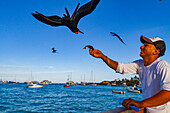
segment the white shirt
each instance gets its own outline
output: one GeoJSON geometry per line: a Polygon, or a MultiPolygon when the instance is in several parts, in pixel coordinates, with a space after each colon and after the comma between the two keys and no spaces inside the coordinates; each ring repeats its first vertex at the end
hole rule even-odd
{"type": "MultiPolygon", "coordinates": [[[[116,72],[123,74],[139,74],[140,82],[141,80],[142,89],[142,93],[143,99],[146,99],[151,97],[156,94],[162,90],[166,90],[170,91],[170,65],[166,61],[159,59],[158,59],[151,64],[145,67],[144,64],[143,60],[137,60],[131,63],[118,63],[118,68],[117,66],[116,72]]],[[[165,104],[160,106],[153,107],[149,107],[146,109],[150,112],[148,113],[170,113],[170,102],[169,102],[165,104]]]]}

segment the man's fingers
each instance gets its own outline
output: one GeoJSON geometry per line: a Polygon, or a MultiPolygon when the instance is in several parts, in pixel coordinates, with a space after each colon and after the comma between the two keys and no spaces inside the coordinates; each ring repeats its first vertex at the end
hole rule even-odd
{"type": "Polygon", "coordinates": [[[128,108],[129,108],[129,107],[132,103],[132,99],[126,99],[124,100],[122,105],[128,108]]]}

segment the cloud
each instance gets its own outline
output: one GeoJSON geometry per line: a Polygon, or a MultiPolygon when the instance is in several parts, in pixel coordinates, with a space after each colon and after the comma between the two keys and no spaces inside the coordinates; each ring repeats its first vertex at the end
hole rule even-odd
{"type": "Polygon", "coordinates": [[[26,66],[22,66],[12,65],[0,65],[0,68],[24,68],[26,66]]]}
{"type": "Polygon", "coordinates": [[[54,68],[54,66],[50,66],[47,68],[52,69],[54,68]]]}
{"type": "MultiPolygon", "coordinates": [[[[73,72],[75,71],[71,70],[65,70],[63,71],[40,71],[34,72],[36,71],[32,72],[32,74],[36,75],[34,74],[61,74],[73,72]]],[[[20,74],[31,74],[31,72],[32,71],[0,71],[0,74],[14,74],[12,75],[17,74],[17,75],[20,74]]]]}

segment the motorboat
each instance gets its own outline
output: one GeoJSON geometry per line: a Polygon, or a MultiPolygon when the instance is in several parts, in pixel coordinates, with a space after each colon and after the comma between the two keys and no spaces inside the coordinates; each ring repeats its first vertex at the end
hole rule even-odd
{"type": "Polygon", "coordinates": [[[111,86],[121,86],[117,84],[112,83],[114,84],[111,84],[111,86]]]}
{"type": "Polygon", "coordinates": [[[42,88],[43,86],[42,85],[32,84],[31,86],[27,86],[27,88],[42,88]]]}
{"type": "Polygon", "coordinates": [[[122,82],[122,87],[126,87],[127,86],[125,82],[123,84],[122,82]]]}
{"type": "Polygon", "coordinates": [[[117,91],[113,90],[112,92],[114,93],[125,94],[125,92],[121,91],[117,91]]]}
{"type": "Polygon", "coordinates": [[[98,86],[97,85],[96,83],[94,83],[90,85],[94,86],[98,86]]]}
{"type": "Polygon", "coordinates": [[[67,84],[65,85],[63,86],[65,87],[69,87],[69,85],[67,84]]]}
{"type": "Polygon", "coordinates": [[[141,89],[140,91],[137,87],[129,87],[126,89],[130,92],[137,93],[141,93],[141,89]]]}

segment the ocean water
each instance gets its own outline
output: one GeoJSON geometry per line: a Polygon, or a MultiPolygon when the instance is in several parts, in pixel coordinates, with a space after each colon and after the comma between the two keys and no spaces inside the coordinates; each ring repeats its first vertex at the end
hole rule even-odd
{"type": "Polygon", "coordinates": [[[138,100],[142,100],[142,94],[137,94],[129,92],[126,91],[126,88],[128,87],[124,87],[118,86],[117,87],[111,86],[102,86],[104,85],[94,86],[89,85],[83,86],[79,85],[67,87],[64,87],[64,85],[48,85],[41,88],[34,89],[26,88],[27,84],[4,84],[0,85],[0,113],[98,113],[112,109],[119,107],[123,107],[118,103],[118,98],[132,98],[138,100]],[[125,91],[125,93],[126,94],[120,94],[112,93],[112,89],[113,90],[125,91]]]}

